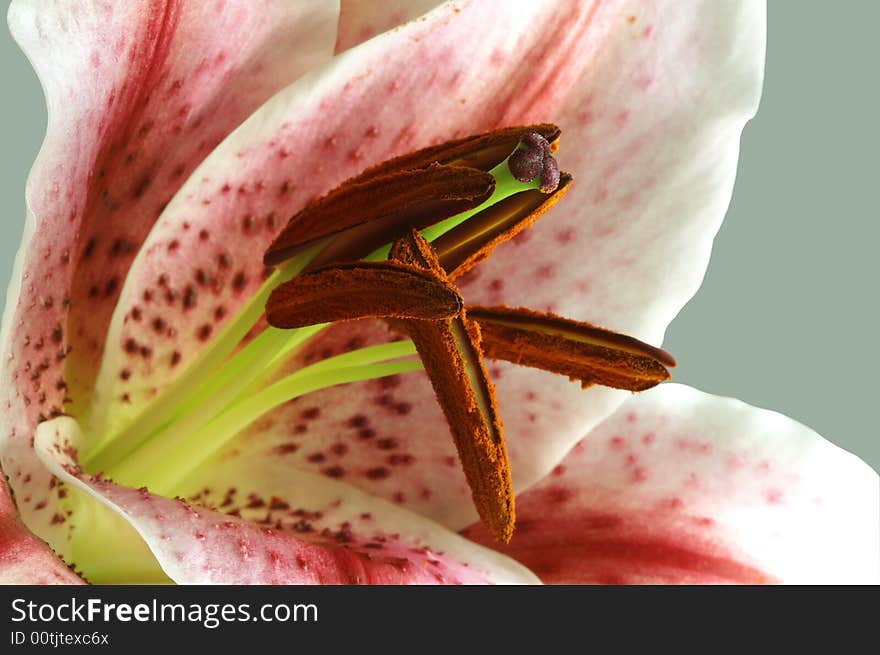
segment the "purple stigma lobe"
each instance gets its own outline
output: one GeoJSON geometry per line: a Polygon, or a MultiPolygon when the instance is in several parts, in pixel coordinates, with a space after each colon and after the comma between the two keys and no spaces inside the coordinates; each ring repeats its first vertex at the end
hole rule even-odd
{"type": "Polygon", "coordinates": [[[541,180],[540,190],[545,193],[550,193],[556,189],[560,180],[560,173],[558,164],[551,154],[551,147],[548,141],[538,133],[527,133],[522,136],[517,148],[508,159],[508,166],[514,178],[521,182],[531,182],[540,176],[541,180]]]}
{"type": "Polygon", "coordinates": [[[521,142],[531,149],[542,152],[545,155],[551,155],[551,147],[548,141],[540,134],[532,132],[533,133],[527,133],[521,138],[521,142]]]}
{"type": "Polygon", "coordinates": [[[545,193],[550,193],[558,187],[561,178],[558,163],[554,157],[548,155],[544,161],[540,190],[545,193]]]}
{"type": "Polygon", "coordinates": [[[526,148],[522,148],[515,151],[508,159],[508,165],[514,178],[521,182],[530,182],[540,175],[544,167],[544,159],[543,154],[526,148]]]}

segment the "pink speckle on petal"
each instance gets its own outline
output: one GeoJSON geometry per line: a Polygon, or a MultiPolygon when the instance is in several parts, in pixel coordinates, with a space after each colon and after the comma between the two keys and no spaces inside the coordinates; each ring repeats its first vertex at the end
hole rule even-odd
{"type": "Polygon", "coordinates": [[[735,455],[728,458],[727,465],[730,470],[736,470],[741,468],[745,466],[747,462],[746,458],[741,455],[735,455]]]}
{"type": "Polygon", "coordinates": [[[616,450],[621,450],[627,446],[627,441],[624,437],[618,436],[610,438],[609,443],[610,447],[616,450]]]}
{"type": "Polygon", "coordinates": [[[683,508],[684,504],[681,498],[677,497],[673,497],[661,501],[661,505],[666,508],[673,510],[679,510],[683,508]]]}
{"type": "Polygon", "coordinates": [[[638,467],[633,471],[632,478],[632,482],[639,483],[647,481],[650,477],[650,471],[646,468],[642,467],[638,467]]]}

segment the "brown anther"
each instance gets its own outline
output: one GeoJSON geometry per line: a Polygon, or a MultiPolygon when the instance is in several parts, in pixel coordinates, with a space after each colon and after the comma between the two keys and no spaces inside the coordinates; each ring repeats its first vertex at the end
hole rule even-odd
{"type": "Polygon", "coordinates": [[[368,169],[351,181],[360,182],[392,172],[425,168],[435,163],[473,168],[485,171],[489,171],[510,156],[524,136],[530,133],[540,134],[550,145],[551,151],[556,150],[561,132],[557,126],[552,124],[539,124],[535,125],[508,127],[443,143],[400,156],[368,169]]]}
{"type": "Polygon", "coordinates": [[[328,322],[351,320],[370,317],[386,317],[431,320],[447,319],[458,315],[463,305],[457,289],[445,281],[414,267],[391,261],[378,262],[359,262],[328,267],[304,273],[277,287],[271,293],[266,306],[269,325],[281,328],[294,328],[328,322]]]}
{"type": "Polygon", "coordinates": [[[332,241],[313,262],[314,266],[358,259],[414,229],[422,229],[447,218],[478,206],[488,199],[495,187],[495,177],[480,170],[458,166],[431,165],[421,169],[399,170],[361,180],[350,180],[294,215],[269,247],[264,256],[265,265],[278,264],[332,236],[332,241]]]}
{"type": "Polygon", "coordinates": [[[477,207],[488,199],[495,187],[495,178],[487,172],[506,159],[525,136],[534,136],[549,144],[549,150],[556,150],[560,129],[552,123],[505,128],[440,144],[389,160],[347,181],[291,218],[264,254],[265,265],[275,265],[325,241],[326,245],[310,264],[312,268],[339,262],[357,260],[414,229],[423,229],[461,212],[477,207]]]}
{"type": "MultiPolygon", "coordinates": [[[[415,344],[449,425],[476,508],[481,519],[496,539],[508,543],[513,533],[515,518],[515,503],[508,457],[494,389],[482,360],[479,327],[462,312],[459,316],[440,321],[405,320],[393,322],[408,333],[415,344]]],[[[410,235],[394,243],[391,255],[394,260],[431,272],[443,280],[445,276],[430,245],[414,230],[410,235]]]]}
{"type": "Polygon", "coordinates": [[[483,349],[486,356],[569,376],[572,380],[580,380],[584,387],[595,384],[634,391],[643,391],[671,378],[667,368],[676,366],[674,358],[662,350],[631,337],[548,313],[540,313],[527,309],[472,307],[467,309],[469,318],[479,324],[483,338],[483,349]]]}
{"type": "Polygon", "coordinates": [[[507,198],[484,210],[438,238],[433,243],[441,265],[451,280],[459,277],[487,258],[494,249],[532,225],[566,194],[572,181],[571,175],[563,173],[556,190],[548,194],[537,190],[524,191],[507,198]]]}

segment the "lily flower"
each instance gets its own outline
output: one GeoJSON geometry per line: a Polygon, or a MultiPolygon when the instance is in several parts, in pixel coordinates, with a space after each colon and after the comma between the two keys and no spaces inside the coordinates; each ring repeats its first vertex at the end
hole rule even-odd
{"type": "Polygon", "coordinates": [[[864,582],[878,579],[878,477],[868,466],[786,417],[669,383],[631,395],[663,380],[669,360],[657,347],[667,325],[698,288],[731,194],[741,129],[757,108],[763,73],[765,14],[760,1],[454,3],[447,4],[301,1],[132,2],[13,0],[9,25],[41,78],[49,110],[47,136],[27,184],[27,225],[3,319],[0,520],[0,580],[5,582],[348,583],[481,583],[864,582]],[[455,191],[426,197],[417,180],[445,174],[423,150],[471,135],[550,121],[565,134],[557,156],[573,180],[550,212],[530,205],[520,227],[473,250],[454,237],[546,185],[542,170],[531,189],[501,200],[507,183],[485,171],[449,181],[455,191]],[[317,216],[350,177],[370,193],[348,195],[332,214],[341,224],[315,220],[291,242],[288,217],[317,216]],[[502,461],[496,498],[516,500],[516,514],[498,522],[506,502],[482,502],[478,463],[502,461]],[[481,427],[461,417],[467,387],[489,389],[476,406],[499,416],[481,427]],[[423,235],[393,231],[394,248],[358,251],[384,232],[396,211],[423,235]],[[433,358],[436,334],[462,334],[458,322],[476,349],[433,358]],[[413,151],[431,173],[396,174],[385,165],[413,151]],[[464,436],[486,430],[496,450],[479,450],[469,468],[464,436]],[[575,361],[560,355],[586,339],[601,354],[575,361]],[[444,362],[467,372],[444,394],[444,362]],[[386,197],[374,192],[369,175],[387,175],[386,197]],[[655,371],[636,384],[620,371],[655,371]]]}

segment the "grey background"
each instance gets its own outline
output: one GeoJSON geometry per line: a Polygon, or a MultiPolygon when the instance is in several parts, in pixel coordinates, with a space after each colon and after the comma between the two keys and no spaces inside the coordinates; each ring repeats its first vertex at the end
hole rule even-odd
{"type": "MultiPolygon", "coordinates": [[[[880,213],[877,200],[880,142],[877,62],[880,58],[876,27],[880,22],[880,2],[809,2],[773,0],[769,4],[769,41],[764,96],[758,115],[745,130],[739,170],[731,208],[716,241],[704,286],[669,328],[664,346],[678,357],[676,380],[713,393],[738,397],[754,405],[775,409],[803,422],[880,470],[880,442],[875,411],[878,404],[880,361],[877,350],[880,213]]],[[[5,302],[6,288],[22,231],[24,211],[23,190],[28,169],[41,143],[46,121],[43,97],[31,68],[4,28],[0,37],[0,61],[4,94],[0,116],[2,147],[0,167],[0,288],[0,302],[5,302]]]]}

